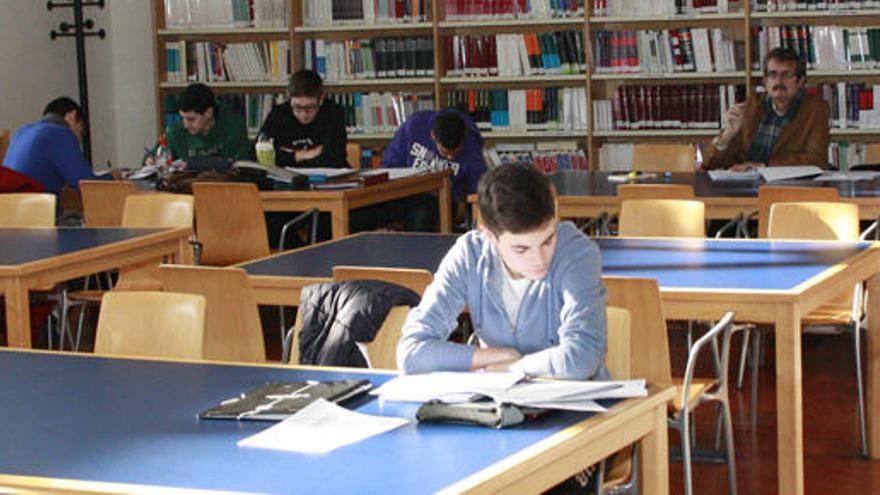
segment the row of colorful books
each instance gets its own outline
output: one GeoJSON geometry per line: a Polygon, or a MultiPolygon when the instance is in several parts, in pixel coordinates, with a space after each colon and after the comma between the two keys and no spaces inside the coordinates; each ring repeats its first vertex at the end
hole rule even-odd
{"type": "Polygon", "coordinates": [[[544,142],[535,144],[522,143],[512,144],[500,143],[493,147],[487,147],[484,154],[488,166],[493,167],[516,163],[522,163],[529,164],[546,173],[550,173],[562,170],[589,170],[589,164],[586,151],[578,146],[577,141],[564,141],[560,142],[544,142]]]}
{"type": "Polygon", "coordinates": [[[288,11],[288,0],[211,0],[210,2],[202,0],[164,0],[165,24],[167,28],[222,27],[287,27],[288,11]]]}
{"type": "Polygon", "coordinates": [[[722,84],[695,84],[691,85],[623,85],[618,87],[612,100],[593,100],[594,129],[599,130],[681,129],[706,129],[721,128],[721,118],[726,110],[736,102],[744,100],[745,90],[744,85],[722,84]]]}
{"type": "Polygon", "coordinates": [[[862,83],[849,83],[841,81],[831,84],[817,84],[812,90],[819,94],[828,104],[831,110],[830,125],[834,128],[874,129],[880,128],[880,85],[874,85],[862,83]]]}
{"type": "Polygon", "coordinates": [[[471,20],[509,19],[542,19],[584,16],[584,0],[445,0],[445,18],[450,21],[471,20]]]}
{"type": "Polygon", "coordinates": [[[165,42],[166,81],[173,82],[199,81],[203,82],[226,81],[285,81],[289,73],[289,41],[273,41],[234,43],[200,42],[181,41],[165,42]]]}
{"type": "Polygon", "coordinates": [[[303,20],[305,26],[326,26],[350,24],[364,24],[368,25],[421,22],[430,20],[431,6],[431,0],[303,0],[303,20]]]}
{"type": "Polygon", "coordinates": [[[456,35],[443,37],[446,75],[451,77],[474,76],[509,76],[559,74],[576,74],[586,72],[583,37],[582,32],[573,30],[556,32],[483,35],[456,35]]]}
{"type": "Polygon", "coordinates": [[[719,28],[681,28],[679,29],[657,30],[621,31],[595,30],[592,49],[595,72],[599,74],[637,73],[648,74],[667,74],[679,72],[722,72],[733,71],[742,66],[741,58],[736,57],[738,51],[742,54],[742,43],[738,45],[731,30],[719,28]]]}
{"type": "Polygon", "coordinates": [[[350,39],[341,41],[334,41],[319,39],[308,39],[304,41],[304,67],[318,72],[326,82],[382,78],[423,77],[433,77],[434,47],[431,37],[401,37],[397,38],[350,39]]]}
{"type": "Polygon", "coordinates": [[[389,133],[393,132],[413,113],[420,110],[429,110],[435,108],[435,99],[433,93],[427,92],[381,92],[359,93],[332,93],[327,96],[343,108],[347,132],[351,134],[368,134],[389,133]]]}
{"type": "Polygon", "coordinates": [[[809,11],[840,10],[855,10],[868,9],[880,7],[880,3],[876,0],[751,0],[751,10],[758,12],[789,11],[809,11]]]}
{"type": "Polygon", "coordinates": [[[664,16],[687,15],[701,13],[726,13],[730,10],[731,4],[737,4],[736,0],[729,2],[725,0],[593,0],[593,15],[598,16],[651,16],[655,15],[664,16]]]}
{"type": "Polygon", "coordinates": [[[493,132],[560,131],[585,130],[588,120],[585,88],[571,87],[562,88],[554,87],[526,89],[457,90],[446,93],[449,106],[469,114],[480,129],[493,132]]]}
{"type": "Polygon", "coordinates": [[[754,47],[752,61],[753,68],[761,68],[764,54],[776,47],[785,46],[793,49],[806,59],[808,68],[819,70],[843,70],[880,68],[880,27],[857,27],[800,25],[752,27],[752,42],[754,47]]]}

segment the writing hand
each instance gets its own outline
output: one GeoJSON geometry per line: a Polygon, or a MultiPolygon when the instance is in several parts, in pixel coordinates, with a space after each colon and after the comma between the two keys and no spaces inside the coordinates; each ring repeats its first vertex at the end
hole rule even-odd
{"type": "Polygon", "coordinates": [[[323,151],[323,145],[317,145],[308,149],[300,150],[296,150],[296,161],[305,161],[313,159],[321,155],[323,151]]]}

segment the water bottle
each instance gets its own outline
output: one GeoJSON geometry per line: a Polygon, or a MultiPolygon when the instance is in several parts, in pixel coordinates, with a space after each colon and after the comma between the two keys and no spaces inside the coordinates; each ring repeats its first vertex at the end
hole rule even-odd
{"type": "Polygon", "coordinates": [[[167,145],[167,137],[163,134],[159,139],[155,153],[155,157],[158,177],[161,179],[165,179],[170,175],[171,171],[172,156],[167,145]]]}
{"type": "Polygon", "coordinates": [[[275,152],[273,140],[262,133],[258,137],[255,147],[256,155],[258,163],[265,166],[275,166],[275,152]]]}

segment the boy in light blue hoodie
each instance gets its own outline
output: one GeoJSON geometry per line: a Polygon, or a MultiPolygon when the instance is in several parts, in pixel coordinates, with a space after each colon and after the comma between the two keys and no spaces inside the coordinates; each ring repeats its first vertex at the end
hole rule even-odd
{"type": "Polygon", "coordinates": [[[548,179],[539,171],[527,165],[503,165],[487,172],[480,181],[478,189],[481,224],[479,228],[463,235],[446,255],[418,307],[410,311],[397,352],[398,365],[406,374],[438,371],[499,370],[519,370],[531,375],[584,379],[600,379],[609,377],[603,363],[606,350],[605,288],[601,281],[601,261],[598,247],[569,222],[557,222],[555,214],[555,201],[548,179]],[[473,346],[450,342],[448,338],[465,306],[469,312],[480,346],[473,346]]]}

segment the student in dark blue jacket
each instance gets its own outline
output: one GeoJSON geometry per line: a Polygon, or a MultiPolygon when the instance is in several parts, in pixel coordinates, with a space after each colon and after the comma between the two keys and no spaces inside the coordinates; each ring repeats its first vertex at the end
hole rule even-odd
{"type": "Polygon", "coordinates": [[[68,97],[60,97],[51,101],[44,110],[42,119],[19,129],[13,137],[3,162],[7,167],[41,183],[47,192],[60,193],[65,184],[74,189],[79,190],[79,180],[112,179],[111,174],[99,176],[93,173],[91,165],[83,157],[80,145],[84,128],[82,112],[78,104],[68,97]]]}

